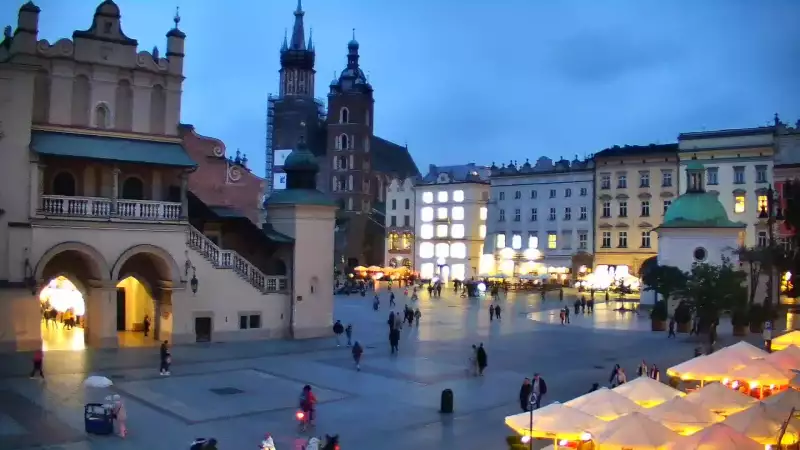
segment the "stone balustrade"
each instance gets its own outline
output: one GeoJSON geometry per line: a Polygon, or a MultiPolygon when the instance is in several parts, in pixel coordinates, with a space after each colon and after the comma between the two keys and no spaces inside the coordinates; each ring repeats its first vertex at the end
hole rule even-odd
{"type": "Polygon", "coordinates": [[[237,252],[220,248],[201,232],[193,227],[189,226],[187,232],[187,245],[199,253],[217,269],[228,269],[234,272],[264,294],[289,291],[288,278],[284,276],[265,275],[237,252]]]}
{"type": "Polygon", "coordinates": [[[108,198],[42,195],[39,213],[45,216],[55,216],[104,219],[115,218],[130,220],[159,221],[182,221],[181,202],[172,202],[137,200],[118,199],[114,210],[114,201],[108,198]]]}

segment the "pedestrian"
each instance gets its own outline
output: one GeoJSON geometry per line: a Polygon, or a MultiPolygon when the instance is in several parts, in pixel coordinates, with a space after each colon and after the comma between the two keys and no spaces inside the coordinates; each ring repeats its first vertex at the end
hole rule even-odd
{"type": "Polygon", "coordinates": [[[565,314],[564,309],[561,309],[559,314],[560,318],[561,325],[565,325],[565,314]]]}
{"type": "Polygon", "coordinates": [[[390,331],[391,330],[395,328],[395,313],[392,309],[392,311],[390,311],[389,317],[387,322],[389,326],[390,331]]]}
{"type": "Polygon", "coordinates": [[[378,311],[380,306],[380,302],[379,295],[376,294],[373,301],[373,307],[374,311],[378,311]]]}
{"type": "Polygon", "coordinates": [[[333,325],[333,331],[336,337],[336,341],[337,347],[340,346],[340,338],[344,331],[344,326],[342,325],[340,320],[336,320],[336,321],[333,325]]]}
{"type": "Polygon", "coordinates": [[[352,340],[352,334],[353,328],[352,324],[347,324],[349,325],[345,328],[345,332],[347,340],[347,347],[351,346],[352,340]]]}
{"type": "Polygon", "coordinates": [[[162,342],[160,349],[160,375],[165,376],[169,376],[170,374],[171,355],[168,348],[168,341],[166,340],[162,342]]]}
{"type": "Polygon", "coordinates": [[[391,354],[395,354],[399,352],[399,348],[400,330],[397,328],[392,328],[389,335],[391,354]]]}
{"type": "Polygon", "coordinates": [[[363,353],[363,349],[360,345],[358,341],[356,341],[353,346],[352,349],[352,354],[356,367],[357,371],[360,371],[360,361],[363,353]]]}
{"type": "Polygon", "coordinates": [[[618,373],[620,369],[620,365],[619,364],[615,364],[613,368],[609,377],[609,384],[612,388],[616,386],[617,376],[618,373]]]}
{"type": "Polygon", "coordinates": [[[617,372],[616,381],[616,385],[618,386],[623,384],[627,382],[627,378],[625,372],[623,368],[620,368],[617,372]]]}
{"type": "Polygon", "coordinates": [[[637,370],[637,375],[641,377],[642,376],[647,376],[649,372],[649,369],[644,359],[641,363],[637,370]]]}
{"type": "Polygon", "coordinates": [[[124,403],[119,395],[115,394],[112,398],[113,404],[113,413],[114,421],[117,427],[117,432],[120,437],[124,439],[127,435],[127,412],[124,403]]]}
{"type": "Polygon", "coordinates": [[[668,339],[671,338],[676,337],[675,328],[676,323],[674,317],[672,317],[669,322],[668,329],[668,339]]]}
{"type": "Polygon", "coordinates": [[[573,304],[574,310],[575,315],[577,316],[580,311],[580,302],[577,298],[573,304]]]}
{"type": "Polygon", "coordinates": [[[564,310],[565,316],[566,324],[570,324],[570,310],[568,306],[565,306],[564,310]]]}
{"type": "Polygon", "coordinates": [[[564,297],[564,293],[563,288],[560,288],[559,291],[559,301],[563,301],[564,297]]]}
{"type": "Polygon", "coordinates": [[[539,373],[535,373],[532,385],[532,392],[535,397],[534,409],[538,409],[541,405],[542,400],[543,396],[547,393],[547,385],[544,379],[540,375],[539,373]]]}
{"type": "Polygon", "coordinates": [[[32,365],[32,370],[30,373],[30,377],[32,380],[37,372],[41,378],[44,379],[43,368],[43,352],[41,349],[37,349],[33,354],[32,365]]]}
{"type": "Polygon", "coordinates": [[[495,305],[495,315],[498,321],[499,320],[501,319],[501,308],[499,304],[497,305],[495,305]]]}
{"type": "Polygon", "coordinates": [[[389,292],[390,296],[389,297],[389,306],[392,307],[396,306],[394,293],[393,293],[390,288],[389,292]]]}
{"type": "Polygon", "coordinates": [[[468,359],[468,365],[467,372],[472,376],[477,376],[478,371],[477,368],[477,346],[473,344],[471,348],[470,355],[468,359]]]}
{"type": "Polygon", "coordinates": [[[660,372],[658,368],[655,364],[653,364],[649,372],[649,377],[657,381],[660,381],[660,372]]]}
{"type": "Polygon", "coordinates": [[[489,311],[490,321],[493,321],[494,315],[494,305],[490,304],[489,307],[489,311]]]}
{"type": "Polygon", "coordinates": [[[144,336],[146,337],[148,336],[151,324],[151,321],[148,315],[145,315],[143,321],[143,328],[144,336]]]}
{"type": "Polygon", "coordinates": [[[529,412],[531,404],[531,396],[533,387],[530,379],[526,377],[524,380],[519,393],[519,398],[520,406],[523,412],[529,412]]]}
{"type": "Polygon", "coordinates": [[[414,313],[414,317],[416,322],[416,326],[419,327],[420,323],[420,319],[422,315],[420,309],[418,308],[417,307],[414,313]]]}
{"type": "Polygon", "coordinates": [[[478,376],[482,376],[484,371],[488,364],[488,356],[483,346],[483,342],[478,346],[476,356],[478,368],[478,376]]]}

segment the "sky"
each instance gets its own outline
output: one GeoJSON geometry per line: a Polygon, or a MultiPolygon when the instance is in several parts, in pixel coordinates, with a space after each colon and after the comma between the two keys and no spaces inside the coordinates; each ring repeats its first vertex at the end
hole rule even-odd
{"type": "MultiPolygon", "coordinates": [[[[375,90],[375,134],[407,146],[424,174],[429,164],[506,163],[511,160],[584,156],[614,145],[675,142],[680,132],[762,126],[768,124],[777,112],[785,122],[795,123],[800,117],[800,0],[559,0],[304,0],[306,34],[312,28],[316,50],[317,96],[324,98],[334,73],[346,67],[346,46],[353,32],[360,43],[361,64],[375,90]]],[[[291,32],[297,0],[118,0],[124,33],[139,41],[140,51],[158,46],[163,55],[176,6],[180,6],[180,27],[187,35],[181,122],[194,124],[198,133],[223,140],[229,152],[246,152],[253,172],[264,175],[267,95],[278,92],[279,51],[286,28],[291,32]]],[[[42,8],[39,37],[52,42],[89,26],[99,0],[33,0],[42,8]]],[[[0,1],[0,25],[16,25],[16,14],[23,0],[0,1]]]]}

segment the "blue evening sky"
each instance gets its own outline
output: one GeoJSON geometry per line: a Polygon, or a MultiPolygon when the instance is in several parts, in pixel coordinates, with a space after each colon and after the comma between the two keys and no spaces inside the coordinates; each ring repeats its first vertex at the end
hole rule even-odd
{"type": "MultiPolygon", "coordinates": [[[[486,163],[552,157],[582,156],[612,145],[674,142],[679,132],[766,125],[776,111],[789,123],[800,119],[800,0],[710,0],[688,1],[640,0],[304,0],[306,32],[312,27],[317,53],[317,97],[324,97],[334,72],[345,67],[346,46],[354,27],[361,46],[362,65],[375,89],[375,130],[377,135],[408,146],[423,174],[429,164],[486,163]]],[[[147,51],[157,45],[163,54],[176,5],[181,7],[181,29],[187,33],[182,122],[194,124],[199,133],[223,139],[229,150],[246,152],[256,173],[264,175],[266,96],[277,91],[280,46],[286,28],[291,29],[296,0],[119,0],[124,31],[147,51]]],[[[88,28],[99,0],[37,0],[41,8],[40,37],[51,41],[70,36],[73,30],[88,28]]],[[[0,1],[0,24],[16,26],[16,13],[23,0],[0,1]]]]}

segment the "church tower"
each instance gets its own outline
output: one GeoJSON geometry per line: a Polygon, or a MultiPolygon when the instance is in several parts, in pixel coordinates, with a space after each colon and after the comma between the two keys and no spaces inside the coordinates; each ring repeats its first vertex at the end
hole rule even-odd
{"type": "Polygon", "coordinates": [[[305,12],[302,7],[302,1],[298,0],[294,15],[294,22],[290,36],[285,34],[280,50],[280,62],[278,95],[270,95],[268,103],[267,118],[267,140],[266,159],[267,197],[274,191],[286,188],[286,174],[283,169],[284,158],[292,151],[302,134],[311,152],[317,156],[323,156],[325,151],[324,130],[324,107],[321,101],[315,99],[315,50],[310,30],[307,40],[304,21],[305,12]],[[302,130],[299,126],[300,122],[307,124],[302,130]]]}
{"type": "Polygon", "coordinates": [[[333,80],[329,86],[326,142],[327,150],[327,163],[331,170],[328,181],[332,193],[344,210],[349,219],[348,228],[346,258],[348,263],[366,264],[372,253],[367,225],[375,201],[370,184],[374,182],[372,159],[370,149],[373,133],[374,102],[373,97],[373,89],[359,64],[359,44],[356,40],[354,31],[352,40],[347,44],[347,65],[338,77],[333,80]]]}

